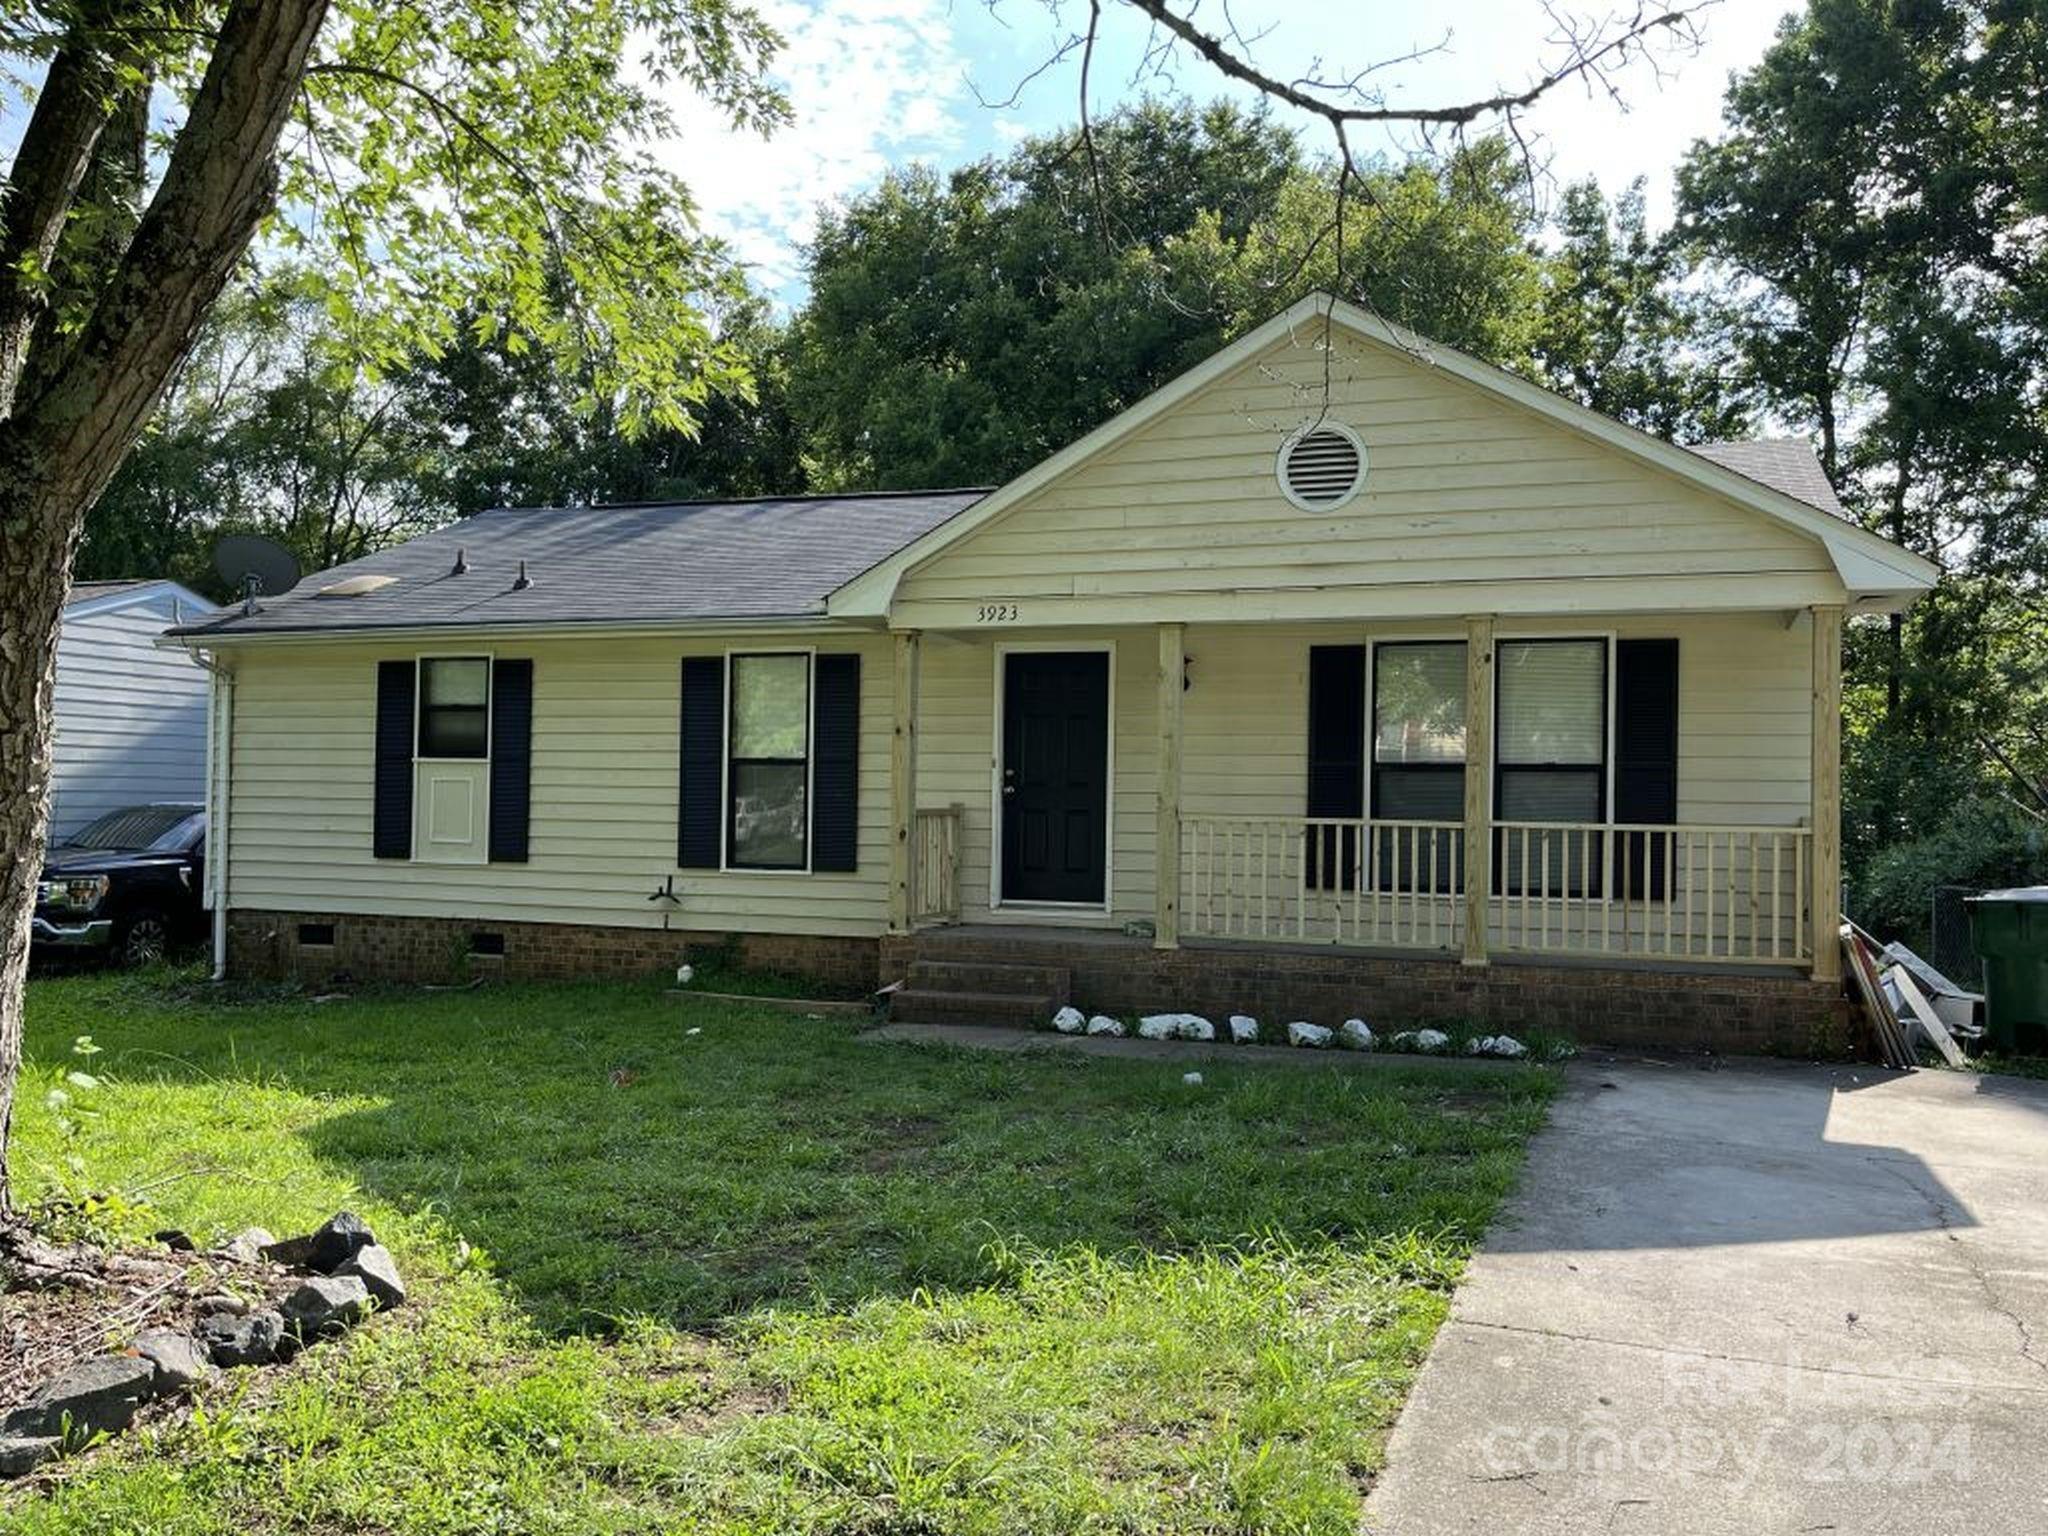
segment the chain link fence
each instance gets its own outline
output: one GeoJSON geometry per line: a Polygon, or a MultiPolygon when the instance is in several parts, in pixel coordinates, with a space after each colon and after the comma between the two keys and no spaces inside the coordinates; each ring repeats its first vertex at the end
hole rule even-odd
{"type": "Polygon", "coordinates": [[[1929,951],[1924,957],[1938,970],[1959,986],[1969,990],[1983,990],[1982,963],[1972,945],[1966,899],[1983,893],[1983,887],[1949,885],[1936,887],[1931,898],[1929,924],[1929,951]]]}

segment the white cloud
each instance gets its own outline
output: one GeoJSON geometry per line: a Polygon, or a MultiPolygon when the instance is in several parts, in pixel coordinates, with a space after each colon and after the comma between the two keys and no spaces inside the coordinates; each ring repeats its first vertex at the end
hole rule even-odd
{"type": "Polygon", "coordinates": [[[727,239],[759,285],[788,302],[796,297],[802,282],[800,247],[812,236],[818,205],[875,184],[889,167],[940,156],[960,138],[959,110],[970,101],[947,0],[767,0],[761,10],[787,41],[772,71],[790,101],[793,120],[768,138],[732,131],[708,105],[693,97],[675,103],[681,132],[665,156],[694,192],[706,230],[727,239]]]}

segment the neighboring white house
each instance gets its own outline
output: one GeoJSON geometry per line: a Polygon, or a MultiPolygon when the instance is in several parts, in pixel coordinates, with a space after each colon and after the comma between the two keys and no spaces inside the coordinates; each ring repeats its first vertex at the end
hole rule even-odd
{"type": "Polygon", "coordinates": [[[158,640],[168,628],[217,615],[218,607],[170,579],[76,582],[62,615],[56,674],[54,772],[49,841],[53,844],[109,810],[141,802],[203,799],[206,759],[208,674],[187,652],[159,647],[158,640]]]}

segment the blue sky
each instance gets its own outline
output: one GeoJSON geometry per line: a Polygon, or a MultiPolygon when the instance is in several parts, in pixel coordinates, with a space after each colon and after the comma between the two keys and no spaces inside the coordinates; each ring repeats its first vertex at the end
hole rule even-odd
{"type": "MultiPolygon", "coordinates": [[[[778,71],[796,119],[769,142],[727,132],[693,102],[677,103],[685,131],[671,156],[698,196],[705,225],[730,240],[762,285],[786,304],[801,299],[801,252],[818,204],[870,187],[890,166],[924,161],[946,168],[1001,149],[1029,134],[1071,124],[1078,111],[1078,59],[1071,59],[1017,88],[1086,17],[1084,0],[794,0],[763,0],[762,7],[789,40],[778,71]]],[[[1448,39],[1447,48],[1383,75],[1392,99],[1425,102],[1463,100],[1524,83],[1557,53],[1553,23],[1538,0],[1453,0],[1388,7],[1370,0],[1231,0],[1231,13],[1266,68],[1293,76],[1320,60],[1329,70],[1382,60],[1448,39]]],[[[1617,189],[1638,174],[1650,177],[1652,217],[1665,216],[1670,169],[1692,139],[1715,133],[1727,77],[1758,59],[1793,0],[1720,0],[1700,13],[1701,47],[1619,77],[1620,103],[1603,91],[1570,84],[1541,104],[1530,120],[1557,182],[1592,174],[1617,189]]],[[[1090,97],[1096,112],[1145,93],[1251,97],[1190,55],[1170,62],[1168,78],[1138,78],[1148,39],[1143,17],[1108,0],[1090,97]]],[[[1223,0],[1201,0],[1193,15],[1204,25],[1219,26],[1223,0]]],[[[1612,0],[1562,0],[1577,15],[1597,15],[1612,0]]],[[[1328,132],[1305,121],[1307,135],[1328,132]]]]}

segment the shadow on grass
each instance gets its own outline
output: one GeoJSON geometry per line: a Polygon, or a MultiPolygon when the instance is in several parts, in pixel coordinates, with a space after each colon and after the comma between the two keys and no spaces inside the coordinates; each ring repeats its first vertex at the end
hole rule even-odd
{"type": "MultiPolygon", "coordinates": [[[[164,974],[50,979],[31,992],[30,1082],[62,1074],[73,1035],[94,1034],[109,1101],[81,1145],[93,1177],[127,1185],[163,1178],[158,1207],[201,1237],[244,1223],[293,1227],[349,1202],[415,1233],[422,1251],[474,1245],[538,1326],[555,1333],[606,1333],[640,1315],[699,1329],[765,1305],[842,1306],[870,1297],[1000,1281],[1000,1248],[1172,1254],[1265,1237],[1288,1245],[1373,1244],[1405,1232],[1440,1234],[1455,1255],[1477,1238],[1512,1179],[1552,1085],[1546,1074],[1310,1073],[1207,1066],[1204,1087],[1186,1087],[1180,1063],[1084,1062],[859,1043],[850,1024],[666,996],[658,983],[381,992],[323,1004],[286,993],[236,1000],[164,974]]],[[[28,1163],[51,1152],[53,1131],[30,1114],[28,1163]]]]}

